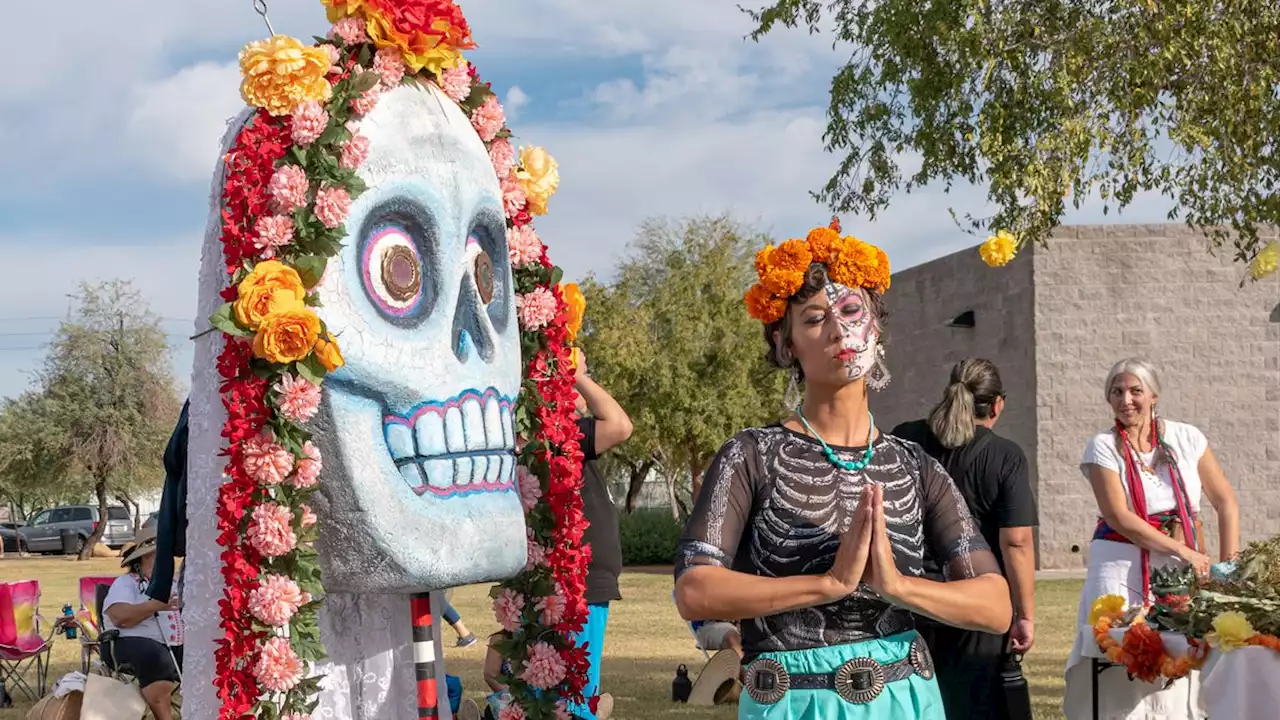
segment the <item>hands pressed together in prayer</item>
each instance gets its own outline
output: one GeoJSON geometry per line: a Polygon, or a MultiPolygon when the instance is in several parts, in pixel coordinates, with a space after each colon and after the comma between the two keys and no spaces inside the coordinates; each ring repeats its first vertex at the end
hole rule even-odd
{"type": "Polygon", "coordinates": [[[841,592],[841,597],[853,594],[861,583],[865,583],[885,600],[894,602],[896,591],[903,579],[894,559],[893,547],[887,535],[882,485],[872,484],[864,488],[849,528],[844,533],[832,567],[826,574],[841,592]]]}

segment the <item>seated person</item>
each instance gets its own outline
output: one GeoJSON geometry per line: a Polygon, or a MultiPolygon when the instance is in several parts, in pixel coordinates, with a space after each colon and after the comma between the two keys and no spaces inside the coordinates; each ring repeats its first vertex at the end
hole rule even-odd
{"type": "Polygon", "coordinates": [[[738,657],[740,661],[743,657],[743,652],[740,633],[736,624],[723,621],[697,621],[690,624],[693,628],[699,648],[709,653],[725,650],[732,650],[738,657]]]}
{"type": "Polygon", "coordinates": [[[172,696],[180,680],[180,667],[182,659],[182,622],[176,597],[165,604],[147,597],[146,592],[155,561],[155,533],[153,529],[140,532],[137,542],[126,548],[121,565],[130,571],[113,582],[103,603],[103,633],[114,631],[119,635],[105,644],[102,655],[108,666],[128,666],[128,672],[138,679],[144,699],[156,720],[173,720],[172,696]]]}
{"type": "Polygon", "coordinates": [[[713,655],[699,673],[688,698],[690,705],[716,705],[736,701],[740,688],[743,654],[740,630],[736,623],[716,620],[690,622],[698,648],[713,655]]]}
{"type": "Polygon", "coordinates": [[[506,706],[510,704],[511,700],[507,684],[502,680],[503,676],[510,676],[510,665],[497,648],[496,643],[510,638],[510,633],[503,631],[490,635],[483,666],[483,674],[484,680],[491,692],[487,697],[483,716],[485,720],[495,720],[506,706]]]}

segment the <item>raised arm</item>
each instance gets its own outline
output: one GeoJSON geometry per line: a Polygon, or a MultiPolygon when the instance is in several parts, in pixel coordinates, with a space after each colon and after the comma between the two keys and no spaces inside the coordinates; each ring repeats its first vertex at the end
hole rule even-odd
{"type": "Polygon", "coordinates": [[[588,375],[585,355],[580,353],[575,378],[575,387],[595,421],[595,442],[594,455],[598,456],[624,442],[632,435],[633,427],[630,418],[614,398],[588,375]]]}
{"type": "Polygon", "coordinates": [[[832,567],[827,573],[773,578],[735,571],[732,567],[744,529],[750,518],[754,494],[748,452],[753,452],[738,437],[725,445],[712,462],[678,548],[676,562],[676,605],[682,617],[688,621],[709,620],[737,621],[831,603],[855,592],[866,566],[870,537],[870,494],[864,496],[845,535],[832,567]]]}
{"type": "Polygon", "coordinates": [[[1206,448],[1197,465],[1204,493],[1214,508],[1218,519],[1220,559],[1224,561],[1232,559],[1239,551],[1239,509],[1235,494],[1211,449],[1206,448]]]}

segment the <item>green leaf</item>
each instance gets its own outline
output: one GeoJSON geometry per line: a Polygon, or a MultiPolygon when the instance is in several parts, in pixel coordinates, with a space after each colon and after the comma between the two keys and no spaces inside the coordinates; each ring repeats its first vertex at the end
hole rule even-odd
{"type": "Polygon", "coordinates": [[[314,384],[321,385],[327,372],[313,353],[303,360],[293,364],[300,375],[314,384]]]}
{"type": "Polygon", "coordinates": [[[315,142],[316,145],[327,146],[332,144],[346,141],[350,136],[350,134],[343,124],[330,122],[326,129],[315,142]]]}
{"type": "Polygon", "coordinates": [[[240,337],[252,337],[255,332],[240,327],[235,320],[233,303],[226,303],[220,307],[209,319],[211,324],[216,328],[229,335],[240,337]]]}
{"type": "Polygon", "coordinates": [[[327,257],[316,255],[308,255],[295,258],[293,264],[300,276],[305,287],[309,289],[316,287],[323,276],[327,265],[327,257]]]}
{"type": "Polygon", "coordinates": [[[369,66],[373,58],[372,49],[371,45],[366,43],[361,46],[358,56],[358,61],[361,66],[369,66]]]}
{"type": "Polygon", "coordinates": [[[290,154],[296,164],[305,168],[307,155],[307,148],[295,144],[290,150],[290,154]]]}
{"type": "MultiPolygon", "coordinates": [[[[354,97],[362,94],[372,88],[379,83],[381,77],[377,72],[371,71],[364,71],[352,76],[350,80],[350,91],[354,97]]],[[[366,51],[362,50],[362,54],[366,51]]]]}
{"type": "Polygon", "coordinates": [[[550,283],[552,285],[559,285],[563,277],[563,269],[556,265],[551,272],[550,283]]]}

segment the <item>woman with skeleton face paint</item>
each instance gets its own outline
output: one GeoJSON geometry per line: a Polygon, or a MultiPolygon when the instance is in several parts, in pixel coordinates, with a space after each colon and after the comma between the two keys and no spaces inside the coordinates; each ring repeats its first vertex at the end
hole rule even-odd
{"type": "Polygon", "coordinates": [[[891,720],[945,718],[929,652],[914,628],[913,613],[947,624],[994,633],[1005,633],[1012,619],[1007,584],[950,477],[918,445],[880,433],[868,408],[867,391],[888,383],[882,348],[884,310],[881,293],[889,287],[889,263],[882,250],[840,233],[836,223],[757,254],[758,283],[746,295],[748,311],[764,323],[770,363],[791,373],[794,415],[779,425],[745,430],[725,444],[709,468],[677,553],[675,598],[685,620],[740,620],[745,669],[739,717],[755,720],[891,720]],[[941,564],[947,583],[923,578],[925,553],[941,564]]]}

